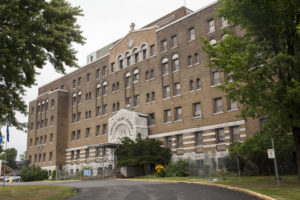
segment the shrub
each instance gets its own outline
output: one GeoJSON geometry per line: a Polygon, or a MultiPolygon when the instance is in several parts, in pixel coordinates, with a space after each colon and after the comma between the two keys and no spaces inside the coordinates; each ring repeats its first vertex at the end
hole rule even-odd
{"type": "Polygon", "coordinates": [[[51,176],[51,177],[54,181],[56,178],[56,170],[53,170],[51,176]]]}
{"type": "Polygon", "coordinates": [[[23,168],[21,171],[21,176],[22,180],[26,182],[29,181],[38,181],[43,180],[48,178],[48,174],[47,170],[43,170],[39,167],[31,166],[33,167],[23,168]]]}
{"type": "Polygon", "coordinates": [[[172,177],[179,176],[177,177],[182,177],[189,176],[189,170],[188,159],[179,159],[178,161],[171,163],[166,167],[166,176],[172,177]]]}
{"type": "Polygon", "coordinates": [[[159,166],[158,164],[155,168],[155,172],[156,170],[155,176],[161,177],[165,177],[166,175],[165,170],[166,170],[164,166],[159,164],[159,166]]]}

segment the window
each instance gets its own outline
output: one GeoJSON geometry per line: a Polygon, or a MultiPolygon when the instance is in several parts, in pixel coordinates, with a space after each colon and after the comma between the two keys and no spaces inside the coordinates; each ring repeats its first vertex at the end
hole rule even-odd
{"type": "Polygon", "coordinates": [[[100,125],[97,125],[96,128],[95,134],[96,133],[95,135],[98,136],[100,135],[100,125]]]}
{"type": "Polygon", "coordinates": [[[99,84],[97,84],[96,89],[96,97],[99,97],[101,94],[101,85],[99,84]]]}
{"type": "Polygon", "coordinates": [[[150,46],[150,56],[154,56],[155,54],[155,45],[154,44],[150,46]]]}
{"type": "Polygon", "coordinates": [[[163,40],[162,42],[161,40],[161,51],[166,51],[167,49],[167,40],[163,40]]]}
{"type": "Polygon", "coordinates": [[[175,83],[174,86],[174,95],[176,96],[181,94],[181,90],[180,83],[175,83]]]}
{"type": "Polygon", "coordinates": [[[47,135],[45,135],[44,138],[44,144],[48,143],[47,142],[47,135]]]}
{"type": "Polygon", "coordinates": [[[208,23],[209,29],[209,33],[214,32],[215,32],[215,24],[213,19],[211,20],[209,20],[208,23]]]}
{"type": "Polygon", "coordinates": [[[85,157],[88,158],[89,158],[89,149],[88,147],[85,151],[85,157]]]}
{"type": "Polygon", "coordinates": [[[107,124],[103,124],[103,135],[106,135],[107,133],[107,124]]]}
{"type": "Polygon", "coordinates": [[[126,74],[125,83],[125,87],[130,87],[130,78],[131,74],[129,72],[127,73],[126,74]]]}
{"type": "Polygon", "coordinates": [[[168,64],[168,59],[166,58],[165,57],[162,61],[162,74],[164,75],[169,73],[168,64]]]}
{"type": "Polygon", "coordinates": [[[100,78],[100,69],[97,69],[96,72],[96,79],[100,78]]]}
{"type": "Polygon", "coordinates": [[[113,93],[116,89],[116,86],[114,82],[112,85],[112,91],[113,93]]]}
{"type": "Polygon", "coordinates": [[[42,144],[43,140],[43,136],[40,136],[40,146],[42,144]]]}
{"type": "Polygon", "coordinates": [[[121,55],[118,57],[118,59],[119,69],[123,69],[123,59],[121,55]]]}
{"type": "Polygon", "coordinates": [[[198,53],[195,53],[194,56],[195,60],[195,64],[198,64],[199,62],[199,57],[198,53]]]}
{"type": "Polygon", "coordinates": [[[31,132],[33,129],[33,122],[31,122],[29,128],[31,132]]]}
{"type": "Polygon", "coordinates": [[[137,48],[136,47],[133,51],[134,59],[135,63],[139,62],[139,52],[137,48]]]}
{"type": "Polygon", "coordinates": [[[129,66],[131,65],[131,56],[129,52],[128,51],[125,55],[127,63],[126,61],[126,65],[129,66]]]}
{"type": "Polygon", "coordinates": [[[148,124],[149,126],[154,125],[155,125],[155,113],[150,113],[148,116],[148,124]]]}
{"type": "Polygon", "coordinates": [[[192,66],[193,64],[193,60],[191,55],[189,55],[187,59],[187,66],[192,66]]]}
{"type": "Polygon", "coordinates": [[[217,85],[221,83],[220,80],[220,72],[219,71],[216,71],[212,72],[212,85],[217,85]]]}
{"type": "Polygon", "coordinates": [[[73,83],[73,88],[77,87],[76,86],[76,80],[73,80],[72,85],[73,83]]]}
{"type": "Polygon", "coordinates": [[[169,86],[165,86],[163,92],[163,98],[169,98],[170,96],[170,87],[169,86]]]}
{"type": "Polygon", "coordinates": [[[90,81],[90,74],[89,72],[86,76],[86,82],[89,83],[90,81]]]}
{"type": "Polygon", "coordinates": [[[76,114],[72,114],[72,122],[73,124],[76,120],[76,114]]]}
{"type": "Polygon", "coordinates": [[[149,80],[150,79],[149,76],[149,71],[146,71],[145,76],[145,80],[149,80]]]}
{"type": "Polygon", "coordinates": [[[36,125],[36,129],[40,128],[39,127],[39,121],[37,121],[36,125]]]}
{"type": "Polygon", "coordinates": [[[95,157],[99,157],[100,155],[100,148],[99,147],[97,148],[96,149],[95,157]]]}
{"type": "Polygon", "coordinates": [[[46,153],[43,153],[43,162],[47,161],[46,160],[46,153]]]}
{"type": "Polygon", "coordinates": [[[103,77],[107,75],[108,74],[107,71],[107,66],[103,66],[102,73],[102,75],[103,77]]]}
{"type": "Polygon", "coordinates": [[[31,115],[34,115],[34,107],[32,107],[31,110],[31,115]]]}
{"type": "Polygon", "coordinates": [[[111,73],[114,72],[115,65],[114,61],[112,64],[111,62],[111,73]]]}
{"type": "Polygon", "coordinates": [[[75,140],[75,133],[76,135],[75,131],[72,131],[71,137],[71,141],[75,140]]]}
{"type": "Polygon", "coordinates": [[[154,79],[154,71],[155,70],[151,69],[150,74],[150,80],[153,79],[154,79]]]}
{"type": "Polygon", "coordinates": [[[167,136],[166,139],[166,146],[171,149],[172,147],[172,137],[171,136],[167,136]]]}
{"type": "Polygon", "coordinates": [[[86,111],[85,114],[85,119],[88,119],[88,111],[86,111]]]}
{"type": "Polygon", "coordinates": [[[179,71],[179,58],[178,54],[174,54],[172,58],[173,70],[173,72],[178,71],[179,71]]]}
{"type": "Polygon", "coordinates": [[[195,29],[194,28],[190,28],[188,31],[189,35],[188,34],[189,38],[188,36],[189,41],[194,40],[195,40],[195,29]]]}
{"type": "Polygon", "coordinates": [[[33,156],[29,155],[28,161],[29,165],[32,161],[32,157],[33,156]]]}
{"type": "Polygon", "coordinates": [[[81,130],[77,130],[77,140],[81,138],[81,130]]]}
{"type": "Polygon", "coordinates": [[[176,107],[175,110],[175,121],[181,121],[182,119],[182,108],[180,107],[176,107]]]}
{"type": "Polygon", "coordinates": [[[183,135],[181,134],[182,135],[177,135],[176,138],[177,144],[177,148],[179,148],[183,147],[183,135]]]}
{"type": "Polygon", "coordinates": [[[147,48],[145,44],[143,44],[141,48],[142,54],[142,56],[144,60],[147,58],[147,48]]]}
{"type": "Polygon", "coordinates": [[[77,115],[77,121],[80,121],[81,119],[81,112],[78,112],[77,115]]]}
{"type": "Polygon", "coordinates": [[[224,17],[221,18],[222,22],[222,27],[225,27],[229,25],[228,22],[228,20],[224,17]]]}
{"type": "Polygon", "coordinates": [[[120,86],[119,82],[117,82],[116,85],[116,90],[118,91],[120,86]]]}
{"type": "Polygon", "coordinates": [[[189,85],[189,91],[193,91],[194,89],[194,84],[193,80],[190,80],[189,85]]]}
{"type": "Polygon", "coordinates": [[[231,99],[228,98],[228,110],[237,110],[238,108],[237,101],[235,101],[231,99]]]}
{"type": "Polygon", "coordinates": [[[201,89],[201,82],[200,78],[197,78],[196,81],[196,88],[197,90],[201,89]]]}
{"type": "Polygon", "coordinates": [[[196,117],[201,116],[201,108],[200,104],[201,106],[200,102],[196,102],[198,103],[194,103],[193,106],[193,116],[196,117]]]}
{"type": "Polygon", "coordinates": [[[139,71],[140,70],[136,69],[134,71],[134,77],[133,75],[134,82],[132,83],[137,84],[138,84],[139,80],[139,71]]]}
{"type": "Polygon", "coordinates": [[[103,105],[102,114],[103,115],[107,114],[107,105],[105,105],[107,104],[103,105]]]}
{"type": "Polygon", "coordinates": [[[73,93],[72,98],[72,104],[73,106],[76,105],[76,93],[73,93]]]}
{"type": "Polygon", "coordinates": [[[129,108],[131,103],[131,98],[130,97],[126,97],[126,104],[129,105],[129,108]]]}
{"type": "Polygon", "coordinates": [[[103,95],[106,95],[107,93],[108,88],[107,87],[107,82],[104,82],[103,85],[103,92],[102,90],[103,95]]]}
{"type": "Polygon", "coordinates": [[[214,113],[218,113],[223,112],[222,99],[223,98],[217,98],[215,99],[214,100],[214,113]]]}
{"type": "Polygon", "coordinates": [[[134,98],[134,106],[139,106],[140,104],[140,96],[139,95],[135,95],[134,98]]]}
{"type": "Polygon", "coordinates": [[[50,141],[50,143],[53,142],[54,135],[52,134],[54,133],[50,133],[49,143],[50,141]]]}
{"type": "Polygon", "coordinates": [[[201,145],[203,145],[203,134],[200,130],[199,132],[195,132],[194,136],[195,140],[195,144],[196,146],[201,145]]]}
{"type": "Polygon", "coordinates": [[[225,137],[224,128],[219,128],[221,129],[216,129],[216,131],[217,143],[224,142],[225,141],[225,137]]]}
{"type": "Polygon", "coordinates": [[[77,99],[77,103],[80,104],[81,102],[81,91],[79,91],[78,94],[77,99]]]}
{"type": "Polygon", "coordinates": [[[80,86],[81,84],[81,76],[80,78],[79,76],[77,85],[80,86]]]}
{"type": "Polygon", "coordinates": [[[76,159],[80,159],[80,150],[76,150],[76,159]]]}
{"type": "Polygon", "coordinates": [[[240,130],[239,126],[233,126],[235,127],[230,127],[231,137],[231,141],[234,142],[239,142],[240,140],[240,130]]]}
{"type": "Polygon", "coordinates": [[[170,122],[171,122],[171,111],[169,108],[168,110],[164,110],[164,121],[165,123],[170,122]]]}
{"type": "Polygon", "coordinates": [[[116,110],[116,105],[117,104],[113,103],[113,112],[117,111],[116,110]]]}
{"type": "Polygon", "coordinates": [[[75,152],[73,151],[71,151],[71,160],[74,160],[75,154],[75,152]]]}
{"type": "Polygon", "coordinates": [[[177,47],[178,43],[177,45],[177,36],[175,35],[171,37],[171,46],[173,47],[177,47]]]}
{"type": "Polygon", "coordinates": [[[153,91],[151,97],[153,102],[154,100],[155,102],[155,92],[153,91]]]}
{"type": "Polygon", "coordinates": [[[89,138],[90,136],[90,128],[86,128],[86,138],[89,138]]]}
{"type": "Polygon", "coordinates": [[[50,121],[50,125],[53,125],[54,123],[54,118],[55,117],[51,116],[50,121]]]}
{"type": "Polygon", "coordinates": [[[150,93],[147,93],[146,96],[146,103],[149,103],[150,101],[150,93]]]}
{"type": "Polygon", "coordinates": [[[33,139],[31,137],[30,140],[29,146],[32,146],[33,139]]]}
{"type": "Polygon", "coordinates": [[[53,109],[54,107],[54,99],[51,100],[50,108],[53,109]]]}
{"type": "Polygon", "coordinates": [[[34,161],[36,164],[37,160],[37,154],[35,154],[34,157],[34,161]]]}

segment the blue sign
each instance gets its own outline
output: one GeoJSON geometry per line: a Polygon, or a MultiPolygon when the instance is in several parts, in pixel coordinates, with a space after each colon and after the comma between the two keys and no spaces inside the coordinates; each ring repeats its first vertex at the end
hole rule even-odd
{"type": "Polygon", "coordinates": [[[87,169],[85,170],[84,171],[84,176],[91,176],[91,169],[87,169]]]}

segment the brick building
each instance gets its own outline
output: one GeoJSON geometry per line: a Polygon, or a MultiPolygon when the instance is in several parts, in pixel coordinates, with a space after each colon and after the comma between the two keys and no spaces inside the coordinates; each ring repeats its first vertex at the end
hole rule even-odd
{"type": "Polygon", "coordinates": [[[221,84],[220,79],[223,75],[218,71],[206,67],[206,55],[201,49],[201,42],[196,38],[200,36],[207,38],[213,44],[225,37],[223,29],[232,29],[236,34],[240,34],[239,29],[229,25],[225,19],[214,18],[214,9],[219,5],[215,3],[199,10],[194,12],[184,7],[178,9],[136,31],[133,23],[129,33],[120,39],[87,56],[87,65],[61,78],[39,88],[38,97],[29,103],[29,125],[26,157],[32,165],[40,166],[50,171],[57,168],[62,168],[72,174],[86,166],[92,167],[95,174],[100,174],[104,168],[113,168],[115,158],[112,153],[122,137],[127,136],[134,139],[137,133],[141,133],[143,137],[157,138],[172,150],[172,159],[188,158],[202,161],[206,155],[213,155],[215,159],[223,158],[228,152],[228,147],[232,141],[243,141],[258,129],[258,121],[237,118],[240,106],[237,102],[231,101],[219,90],[214,87],[221,84]]]}

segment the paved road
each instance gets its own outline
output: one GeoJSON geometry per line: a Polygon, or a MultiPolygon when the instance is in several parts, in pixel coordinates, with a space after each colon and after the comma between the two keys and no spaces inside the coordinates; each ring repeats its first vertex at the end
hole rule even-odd
{"type": "MultiPolygon", "coordinates": [[[[174,183],[155,182],[137,181],[115,180],[111,179],[112,180],[102,180],[88,181],[56,183],[40,183],[43,184],[47,184],[64,185],[73,187],[78,189],[78,194],[67,200],[258,200],[258,198],[254,197],[241,193],[216,187],[206,186],[196,184],[174,183]]],[[[38,183],[29,183],[35,185],[38,183]]]]}

